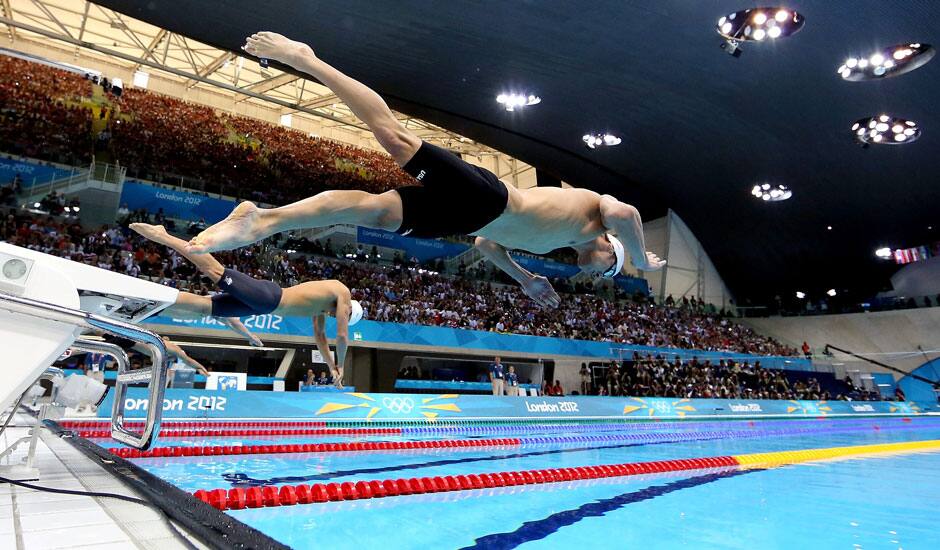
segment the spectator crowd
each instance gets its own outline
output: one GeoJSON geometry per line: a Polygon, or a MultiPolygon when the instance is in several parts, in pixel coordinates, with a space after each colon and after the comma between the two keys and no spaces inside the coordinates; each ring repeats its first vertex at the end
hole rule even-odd
{"type": "Polygon", "coordinates": [[[204,191],[275,204],[291,202],[327,189],[350,188],[379,192],[414,182],[388,155],[319,138],[293,129],[235,115],[220,113],[210,108],[140,89],[128,89],[117,95],[78,74],[0,54],[0,150],[19,155],[75,165],[87,165],[93,157],[126,166],[129,176],[174,183],[196,180],[190,184],[204,191]]]}
{"type": "Polygon", "coordinates": [[[14,154],[73,165],[86,165],[91,161],[93,144],[90,111],[80,106],[82,100],[91,95],[92,84],[81,75],[40,65],[0,54],[0,150],[14,154]]]}
{"type": "Polygon", "coordinates": [[[582,391],[587,394],[642,397],[649,396],[691,398],[805,400],[883,400],[880,394],[859,389],[849,380],[837,380],[829,373],[815,373],[799,376],[794,372],[763,368],[758,360],[754,362],[721,359],[716,365],[709,360],[700,361],[697,357],[685,362],[676,357],[669,361],[664,356],[635,353],[630,361],[612,363],[597,376],[590,376],[588,368],[582,369],[582,391]]]}

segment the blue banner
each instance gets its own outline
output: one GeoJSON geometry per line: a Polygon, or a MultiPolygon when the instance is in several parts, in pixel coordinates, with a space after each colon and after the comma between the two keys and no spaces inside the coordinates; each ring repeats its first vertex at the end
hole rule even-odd
{"type": "Polygon", "coordinates": [[[532,258],[527,256],[515,254],[511,254],[514,260],[527,270],[547,277],[562,278],[569,278],[577,274],[581,271],[577,266],[538,258],[532,258]]]}
{"type": "MultiPolygon", "coordinates": [[[[554,356],[593,357],[607,359],[618,356],[615,347],[627,359],[634,351],[644,354],[660,354],[687,360],[697,357],[701,360],[709,359],[716,363],[721,359],[734,358],[740,361],[760,361],[764,368],[812,371],[812,365],[808,360],[795,357],[757,356],[730,352],[693,350],[630,345],[591,341],[469,330],[432,326],[380,322],[363,320],[350,329],[350,339],[356,342],[394,344],[440,348],[454,348],[484,350],[489,352],[535,354],[548,358],[554,356]]],[[[311,317],[286,317],[268,314],[243,318],[244,324],[263,338],[266,334],[312,338],[313,330],[311,317]]],[[[159,333],[160,325],[227,330],[227,326],[211,317],[184,320],[159,316],[147,319],[147,324],[159,333]]],[[[327,317],[327,333],[330,338],[335,337],[335,319],[327,317]]]]}
{"type": "Polygon", "coordinates": [[[162,208],[166,216],[181,219],[195,221],[203,218],[209,224],[215,223],[226,217],[237,205],[236,201],[219,199],[204,196],[191,192],[162,188],[139,182],[128,180],[124,184],[120,201],[132,210],[145,209],[152,214],[162,208]]]}
{"type": "Polygon", "coordinates": [[[67,177],[73,173],[73,169],[63,169],[55,166],[31,162],[0,158],[0,186],[4,186],[11,183],[16,175],[20,176],[24,190],[30,188],[34,183],[39,184],[43,184],[55,179],[67,177]]]}
{"type": "Polygon", "coordinates": [[[423,239],[404,237],[396,233],[381,230],[357,227],[357,241],[362,244],[380,246],[404,251],[406,258],[415,257],[421,263],[434,259],[455,257],[468,249],[468,245],[432,239],[423,239]]]}
{"type": "Polygon", "coordinates": [[[626,276],[619,276],[614,279],[616,285],[629,294],[632,295],[639,293],[645,296],[649,296],[649,285],[647,280],[641,278],[626,276]]]}
{"type": "MultiPolygon", "coordinates": [[[[167,389],[163,405],[165,418],[296,418],[334,420],[424,420],[569,418],[573,420],[588,418],[682,419],[726,417],[763,417],[790,418],[853,415],[915,415],[929,411],[914,402],[877,402],[736,400],[606,397],[506,397],[448,394],[439,395],[392,394],[232,391],[219,392],[182,389],[167,389]]],[[[149,406],[146,388],[132,388],[125,401],[126,416],[132,418],[143,418],[149,406]]],[[[111,393],[97,411],[100,417],[109,417],[113,399],[111,393]]]]}
{"type": "Polygon", "coordinates": [[[937,403],[940,398],[940,358],[934,358],[914,370],[910,375],[906,375],[897,382],[897,386],[904,392],[906,398],[921,402],[937,403]],[[924,379],[920,381],[911,375],[914,375],[924,379]],[[928,383],[924,380],[928,380],[933,381],[933,383],[928,383]]]}

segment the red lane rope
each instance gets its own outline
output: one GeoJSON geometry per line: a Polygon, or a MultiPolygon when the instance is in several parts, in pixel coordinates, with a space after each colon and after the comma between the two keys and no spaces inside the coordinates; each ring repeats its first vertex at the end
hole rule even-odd
{"type": "Polygon", "coordinates": [[[111,453],[124,458],[211,456],[257,454],[335,452],[416,449],[474,447],[513,446],[521,446],[521,440],[517,438],[506,438],[504,439],[455,440],[443,440],[388,442],[326,443],[316,444],[251,445],[237,446],[160,447],[144,451],[124,447],[109,449],[111,453]]]}
{"type": "MultiPolygon", "coordinates": [[[[258,436],[353,436],[376,435],[401,435],[401,428],[320,428],[298,429],[265,429],[261,430],[236,428],[230,429],[207,430],[203,429],[161,430],[159,434],[161,438],[183,437],[197,437],[201,438],[243,436],[253,437],[258,436]]],[[[80,437],[89,438],[111,438],[111,430],[82,430],[77,432],[80,437]]]]}
{"type": "Polygon", "coordinates": [[[733,455],[702,458],[552,469],[515,471],[466,475],[392,479],[307,485],[296,485],[206,490],[200,490],[193,493],[195,497],[220,510],[284,506],[332,501],[380,498],[390,496],[445,492],[520,485],[529,485],[577,480],[659,473],[677,471],[739,466],[738,460],[733,455]]]}
{"type": "MultiPolygon", "coordinates": [[[[192,429],[223,428],[325,428],[328,424],[324,421],[298,421],[294,422],[274,421],[170,421],[161,423],[161,428],[192,429]]],[[[81,421],[58,421],[59,425],[67,429],[102,429],[110,427],[110,421],[95,420],[81,421]]],[[[140,427],[145,424],[141,421],[129,421],[124,426],[135,427],[140,427]]]]}

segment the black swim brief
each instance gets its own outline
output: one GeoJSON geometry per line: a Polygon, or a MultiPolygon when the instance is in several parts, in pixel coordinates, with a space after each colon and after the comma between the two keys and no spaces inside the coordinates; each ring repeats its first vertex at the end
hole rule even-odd
{"type": "Polygon", "coordinates": [[[470,235],[483,228],[501,215],[505,210],[508,199],[508,190],[495,174],[485,169],[469,164],[450,152],[423,141],[421,147],[402,169],[423,183],[419,186],[407,186],[396,190],[401,196],[403,208],[403,222],[397,233],[407,236],[433,238],[455,235],[470,235]]]}
{"type": "Polygon", "coordinates": [[[235,270],[226,268],[217,286],[224,292],[212,296],[212,315],[218,317],[241,317],[266,314],[275,310],[279,305],[283,290],[280,286],[271,281],[264,281],[256,279],[235,270]]]}

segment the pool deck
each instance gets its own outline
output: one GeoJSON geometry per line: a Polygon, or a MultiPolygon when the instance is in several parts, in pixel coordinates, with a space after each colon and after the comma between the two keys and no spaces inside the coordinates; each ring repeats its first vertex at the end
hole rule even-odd
{"type": "MultiPolygon", "coordinates": [[[[63,548],[134,549],[168,550],[185,547],[173,534],[160,514],[145,506],[109,498],[55,494],[33,490],[7,484],[0,484],[0,548],[22,550],[63,548]]],[[[40,471],[40,479],[31,484],[62,489],[114,493],[140,498],[135,492],[67,442],[43,428],[37,445],[35,465],[40,471]]],[[[0,437],[0,448],[28,434],[29,428],[36,421],[34,417],[20,413],[15,416],[9,428],[0,437]]],[[[2,464],[17,464],[26,454],[29,445],[23,444],[10,456],[4,458],[2,464]]],[[[200,549],[206,547],[187,534],[189,541],[200,549]]],[[[186,534],[185,529],[177,525],[180,532],[186,534]]]]}

